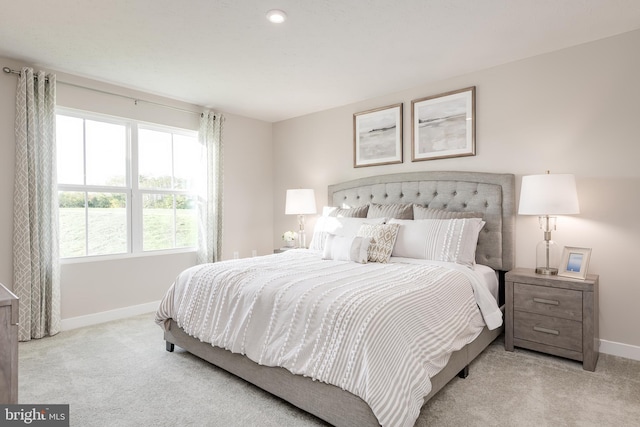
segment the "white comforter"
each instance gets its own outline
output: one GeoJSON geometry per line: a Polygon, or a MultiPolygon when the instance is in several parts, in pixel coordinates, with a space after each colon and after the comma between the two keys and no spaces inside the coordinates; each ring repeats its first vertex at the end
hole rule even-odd
{"type": "MultiPolygon", "coordinates": [[[[162,324],[172,317],[187,334],[214,345],[241,354],[262,365],[283,367],[295,373],[338,386],[358,396],[368,403],[382,426],[412,426],[418,416],[424,398],[431,390],[430,379],[446,365],[451,354],[476,338],[485,325],[475,295],[483,293],[471,271],[465,267],[457,268],[425,261],[417,263],[396,262],[387,264],[371,263],[364,265],[348,262],[322,260],[319,254],[310,251],[292,250],[282,254],[200,265],[184,271],[167,292],[156,315],[156,322],[162,324]]],[[[494,299],[485,295],[482,304],[491,329],[501,325],[502,317],[494,299]]]]}

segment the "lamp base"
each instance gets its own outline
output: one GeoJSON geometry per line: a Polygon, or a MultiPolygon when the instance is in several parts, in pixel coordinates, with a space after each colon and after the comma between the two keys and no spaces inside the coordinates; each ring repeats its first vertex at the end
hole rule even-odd
{"type": "Polygon", "coordinates": [[[558,269],[556,268],[541,267],[537,267],[535,270],[536,275],[537,274],[544,275],[557,275],[558,273],[558,269]]]}
{"type": "Polygon", "coordinates": [[[298,234],[299,244],[299,248],[306,249],[306,239],[305,226],[304,228],[305,223],[305,219],[304,215],[300,214],[298,216],[299,230],[298,234]]]}
{"type": "Polygon", "coordinates": [[[554,241],[550,239],[550,232],[546,231],[545,234],[545,239],[538,243],[536,250],[536,274],[545,275],[557,275],[560,257],[560,250],[558,245],[554,241]]]}

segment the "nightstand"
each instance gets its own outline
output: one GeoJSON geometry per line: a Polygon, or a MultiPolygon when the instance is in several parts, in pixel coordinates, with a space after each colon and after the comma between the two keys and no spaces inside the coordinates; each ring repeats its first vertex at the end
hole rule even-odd
{"type": "Polygon", "coordinates": [[[0,404],[18,404],[18,335],[19,305],[18,298],[0,283],[0,404]]]}
{"type": "Polygon", "coordinates": [[[295,249],[297,249],[294,247],[283,247],[279,248],[273,250],[274,254],[282,253],[288,250],[295,249]]]}
{"type": "Polygon", "coordinates": [[[598,313],[598,286],[599,276],[591,274],[584,280],[556,276],[538,275],[531,269],[517,268],[505,274],[505,349],[512,352],[516,346],[584,362],[583,369],[594,372],[599,354],[598,313]]]}

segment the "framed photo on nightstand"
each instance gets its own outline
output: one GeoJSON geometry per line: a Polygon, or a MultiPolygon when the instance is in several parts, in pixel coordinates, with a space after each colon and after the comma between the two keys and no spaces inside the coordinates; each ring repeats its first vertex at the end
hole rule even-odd
{"type": "Polygon", "coordinates": [[[586,278],[591,252],[591,248],[564,247],[559,270],[557,275],[561,276],[580,279],[584,280],[586,278]]]}

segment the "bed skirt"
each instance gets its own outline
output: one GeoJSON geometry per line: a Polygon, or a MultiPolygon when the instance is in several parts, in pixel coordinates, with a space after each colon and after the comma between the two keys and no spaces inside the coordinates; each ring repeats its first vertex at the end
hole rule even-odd
{"type": "MultiPolygon", "coordinates": [[[[189,336],[171,319],[168,328],[164,334],[168,350],[176,345],[201,358],[247,381],[309,413],[314,415],[335,426],[342,427],[379,426],[378,421],[369,407],[361,398],[336,386],[294,374],[284,368],[259,365],[246,357],[211,345],[189,336]]],[[[474,359],[503,332],[503,326],[492,331],[485,327],[481,334],[472,342],[452,354],[446,367],[435,376],[431,378],[432,390],[425,398],[425,403],[459,373],[467,368],[470,362],[474,359]]]]}

